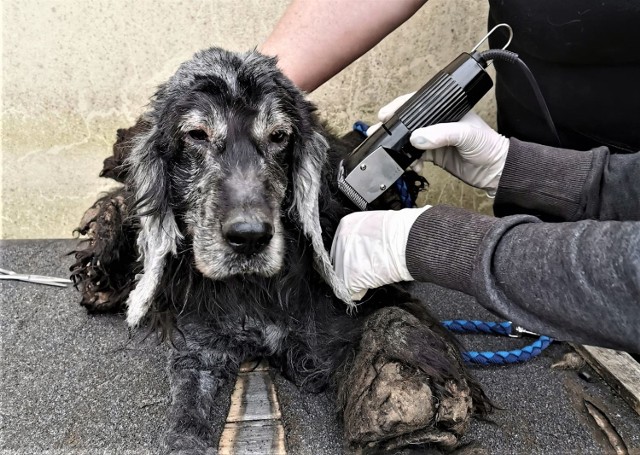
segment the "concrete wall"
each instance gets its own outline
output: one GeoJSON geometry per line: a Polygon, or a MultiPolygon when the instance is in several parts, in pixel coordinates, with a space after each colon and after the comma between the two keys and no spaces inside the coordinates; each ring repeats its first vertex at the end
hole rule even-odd
{"type": "MultiPolygon", "coordinates": [[[[2,6],[2,210],[0,233],[1,238],[68,238],[84,211],[111,183],[97,177],[103,159],[110,154],[116,128],[130,125],[142,111],[155,86],[171,75],[181,61],[188,59],[196,50],[214,45],[234,50],[247,50],[262,42],[287,6],[287,0],[127,0],[4,0],[2,6]]],[[[355,119],[373,121],[378,108],[398,95],[413,90],[462,51],[470,49],[486,31],[487,2],[478,0],[431,0],[420,12],[368,54],[312,95],[323,115],[338,132],[348,130],[355,119]]],[[[426,198],[429,203],[448,202],[484,211],[490,207],[490,201],[475,191],[435,170],[427,169],[426,173],[433,185],[426,198]]],[[[493,106],[490,95],[479,108],[480,114],[493,123],[493,106]]]]}

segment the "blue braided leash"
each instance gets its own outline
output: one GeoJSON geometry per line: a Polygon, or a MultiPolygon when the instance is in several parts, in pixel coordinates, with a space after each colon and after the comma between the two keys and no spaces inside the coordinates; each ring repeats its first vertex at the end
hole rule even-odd
{"type": "MultiPolygon", "coordinates": [[[[485,366],[494,365],[502,365],[525,362],[539,355],[552,343],[553,339],[546,336],[539,336],[538,340],[533,343],[522,348],[508,351],[473,351],[463,352],[462,356],[465,363],[477,364],[485,366]]],[[[494,334],[513,337],[520,336],[522,333],[531,334],[531,333],[518,327],[514,328],[511,322],[507,321],[501,322],[496,322],[473,320],[444,320],[441,324],[449,330],[456,333],[481,333],[494,334]]]]}
{"type": "Polygon", "coordinates": [[[367,131],[369,127],[370,126],[366,123],[362,121],[358,120],[353,125],[353,130],[359,133],[365,138],[367,137],[367,131]]]}

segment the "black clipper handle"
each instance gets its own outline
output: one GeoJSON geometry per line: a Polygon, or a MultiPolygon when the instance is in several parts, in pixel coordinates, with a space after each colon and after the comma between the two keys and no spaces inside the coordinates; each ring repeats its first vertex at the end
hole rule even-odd
{"type": "Polygon", "coordinates": [[[342,161],[338,177],[339,188],[359,207],[363,210],[396,182],[413,162],[422,156],[423,152],[411,146],[410,139],[412,132],[419,128],[439,123],[459,121],[489,90],[493,84],[491,79],[485,70],[486,63],[479,53],[468,54],[464,52],[421,88],[395,112],[393,116],[367,138],[348,156],[342,161]]]}
{"type": "MultiPolygon", "coordinates": [[[[460,120],[494,85],[486,70],[486,63],[478,53],[471,54],[463,53],[437,74],[398,109],[392,118],[386,124],[393,125],[398,121],[402,123],[408,131],[412,132],[419,128],[445,122],[454,122],[460,120]]],[[[409,147],[403,147],[403,151],[411,155],[406,158],[410,163],[421,156],[422,152],[409,147]]]]}
{"type": "Polygon", "coordinates": [[[458,121],[486,94],[493,85],[492,80],[485,70],[486,64],[477,52],[473,55],[463,53],[437,74],[395,112],[401,122],[411,131],[423,127],[439,123],[458,121]]]}

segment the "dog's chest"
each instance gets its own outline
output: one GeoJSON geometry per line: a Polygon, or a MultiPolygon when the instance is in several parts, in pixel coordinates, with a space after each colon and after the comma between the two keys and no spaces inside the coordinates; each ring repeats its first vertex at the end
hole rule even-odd
{"type": "Polygon", "coordinates": [[[241,351],[248,354],[269,356],[281,353],[289,348],[295,339],[298,344],[302,340],[306,343],[314,344],[314,337],[308,333],[302,334],[297,324],[290,320],[270,318],[266,320],[244,315],[240,317],[236,316],[222,317],[214,319],[208,318],[198,318],[197,323],[192,322],[180,324],[182,330],[187,330],[195,344],[201,347],[213,347],[223,350],[241,351]]]}

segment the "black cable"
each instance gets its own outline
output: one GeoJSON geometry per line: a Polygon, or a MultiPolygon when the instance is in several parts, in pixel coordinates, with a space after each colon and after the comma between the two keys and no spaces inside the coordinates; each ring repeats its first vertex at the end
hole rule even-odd
{"type": "Polygon", "coordinates": [[[480,55],[485,61],[492,60],[499,60],[511,63],[517,63],[527,78],[531,86],[544,118],[560,147],[562,145],[554,123],[547,105],[535,78],[528,67],[519,57],[517,53],[511,51],[500,49],[490,49],[480,53],[480,55]]]}

